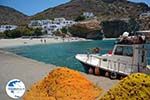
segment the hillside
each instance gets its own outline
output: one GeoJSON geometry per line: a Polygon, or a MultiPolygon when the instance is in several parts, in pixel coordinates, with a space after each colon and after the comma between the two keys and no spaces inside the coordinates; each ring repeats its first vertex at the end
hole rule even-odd
{"type": "Polygon", "coordinates": [[[23,25],[27,23],[28,21],[28,16],[23,14],[23,13],[20,12],[12,8],[0,5],[0,24],[10,24],[19,25],[23,25]]]}
{"type": "Polygon", "coordinates": [[[140,29],[143,30],[149,30],[150,28],[150,17],[146,17],[148,18],[140,19],[138,21],[140,24],[140,29]]]}
{"type": "Polygon", "coordinates": [[[33,16],[30,16],[30,17],[12,8],[0,5],[0,24],[11,24],[22,25],[26,24],[29,20],[34,19],[52,19],[56,17],[64,17],[68,19],[74,19],[76,18],[84,12],[92,12],[97,16],[98,20],[102,21],[103,20],[119,19],[131,17],[138,18],[138,15],[143,12],[150,10],[150,7],[147,5],[143,3],[136,3],[130,2],[126,0],[71,0],[70,2],[57,6],[56,7],[47,9],[33,16]]]}
{"type": "Polygon", "coordinates": [[[64,17],[69,19],[73,19],[78,18],[76,17],[80,15],[84,12],[89,11],[87,12],[92,12],[97,16],[99,20],[104,20],[120,18],[125,18],[132,17],[137,18],[140,13],[145,12],[149,10],[150,10],[150,8],[144,3],[135,3],[125,0],[71,0],[71,1],[65,4],[63,4],[53,8],[50,8],[46,10],[31,17],[33,19],[45,19],[49,18],[49,19],[57,17],[64,17]]]}

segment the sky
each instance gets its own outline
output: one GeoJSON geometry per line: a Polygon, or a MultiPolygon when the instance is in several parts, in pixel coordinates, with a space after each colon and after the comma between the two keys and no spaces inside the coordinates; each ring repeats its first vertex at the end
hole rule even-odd
{"type": "Polygon", "coordinates": [[[31,16],[29,15],[33,15],[46,9],[51,7],[55,7],[55,6],[71,1],[69,0],[0,0],[0,5],[3,5],[8,6],[14,8],[19,11],[24,13],[25,14],[31,16]]]}
{"type": "MultiPolygon", "coordinates": [[[[12,8],[14,8],[19,11],[29,16],[33,15],[46,9],[51,7],[55,7],[55,6],[71,1],[69,0],[0,0],[0,5],[3,5],[8,6],[12,8]]],[[[148,4],[150,7],[150,0],[131,0],[129,1],[138,2],[144,2],[148,4]]]]}

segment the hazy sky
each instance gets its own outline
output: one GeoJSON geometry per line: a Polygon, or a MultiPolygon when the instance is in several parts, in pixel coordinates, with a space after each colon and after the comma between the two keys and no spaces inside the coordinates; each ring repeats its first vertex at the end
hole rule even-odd
{"type": "MultiPolygon", "coordinates": [[[[33,15],[46,9],[50,7],[52,7],[65,3],[71,1],[69,0],[0,0],[0,5],[3,5],[11,7],[17,9],[15,10],[19,10],[19,11],[24,13],[25,14],[31,16],[29,15],[33,15]]],[[[150,4],[150,0],[131,0],[129,1],[140,2],[144,2],[148,4],[149,6],[150,4]]]]}

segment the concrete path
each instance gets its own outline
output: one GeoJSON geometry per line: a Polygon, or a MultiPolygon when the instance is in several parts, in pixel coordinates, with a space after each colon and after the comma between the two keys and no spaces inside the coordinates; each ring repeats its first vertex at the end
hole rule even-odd
{"type": "MultiPolygon", "coordinates": [[[[5,91],[5,87],[8,81],[12,79],[19,79],[25,83],[26,89],[29,89],[30,86],[39,80],[43,78],[53,69],[57,67],[56,66],[48,64],[47,64],[30,59],[19,56],[16,55],[8,52],[2,51],[0,51],[0,100],[12,100],[12,99],[8,97],[5,91]]],[[[110,87],[118,82],[118,80],[110,80],[109,78],[103,77],[99,77],[91,75],[89,75],[82,73],[84,75],[94,83],[99,86],[100,86],[105,90],[107,91],[110,87]]]]}

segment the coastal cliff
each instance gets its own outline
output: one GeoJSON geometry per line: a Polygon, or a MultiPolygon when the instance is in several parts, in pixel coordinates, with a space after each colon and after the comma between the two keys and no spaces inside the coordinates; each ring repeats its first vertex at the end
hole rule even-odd
{"type": "Polygon", "coordinates": [[[97,20],[88,20],[90,21],[86,21],[80,22],[76,24],[69,28],[70,33],[74,36],[83,37],[81,38],[95,39],[102,39],[103,35],[103,33],[102,35],[100,28],[101,30],[100,22],[97,20]]]}

